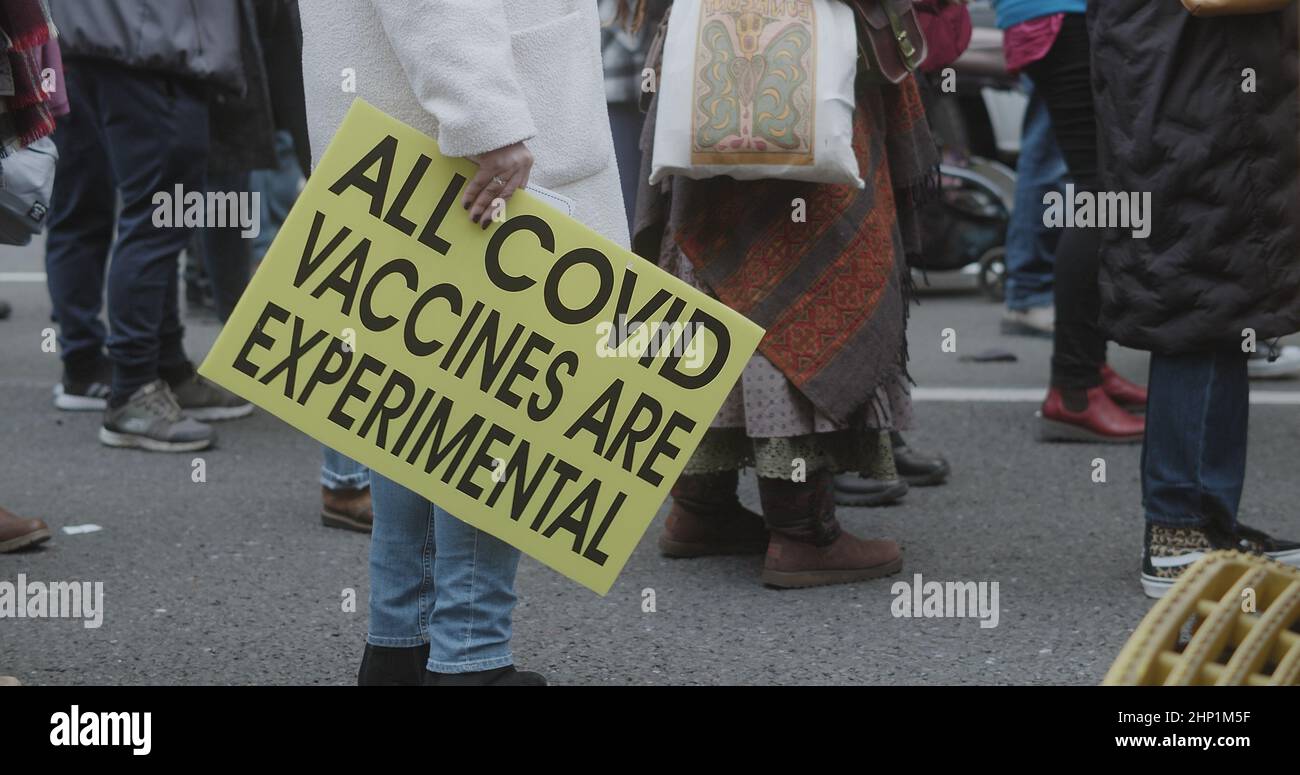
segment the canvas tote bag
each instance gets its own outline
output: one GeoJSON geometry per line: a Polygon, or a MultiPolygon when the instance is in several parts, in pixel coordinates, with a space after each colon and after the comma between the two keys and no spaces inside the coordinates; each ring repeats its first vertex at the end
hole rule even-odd
{"type": "Polygon", "coordinates": [[[840,0],[675,0],[669,21],[660,76],[651,179],[652,185],[673,174],[699,179],[725,175],[740,179],[782,179],[863,186],[852,144],[855,75],[857,70],[857,35],[853,10],[840,0]]]}

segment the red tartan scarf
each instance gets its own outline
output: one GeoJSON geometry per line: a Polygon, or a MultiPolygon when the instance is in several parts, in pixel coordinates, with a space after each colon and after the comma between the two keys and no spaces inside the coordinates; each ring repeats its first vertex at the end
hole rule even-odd
{"type": "Polygon", "coordinates": [[[54,121],[47,104],[48,96],[43,88],[38,55],[39,49],[54,37],[54,30],[45,0],[0,0],[0,53],[6,58],[0,67],[0,156],[47,135],[54,130],[54,121]]]}

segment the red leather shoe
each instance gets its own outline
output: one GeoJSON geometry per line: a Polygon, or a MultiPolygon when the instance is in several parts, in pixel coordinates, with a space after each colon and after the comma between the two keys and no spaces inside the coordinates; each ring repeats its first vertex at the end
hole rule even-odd
{"type": "Polygon", "coordinates": [[[1123,409],[1107,394],[1101,385],[1086,391],[1087,408],[1079,412],[1072,411],[1066,407],[1061,390],[1055,387],[1050,389],[1039,413],[1039,440],[1044,441],[1080,441],[1098,443],[1136,443],[1142,440],[1145,428],[1145,419],[1123,409]]]}
{"type": "Polygon", "coordinates": [[[1100,372],[1102,380],[1101,387],[1107,395],[1122,407],[1131,411],[1144,410],[1148,399],[1148,392],[1146,388],[1123,378],[1107,364],[1103,364],[1100,372]]]}

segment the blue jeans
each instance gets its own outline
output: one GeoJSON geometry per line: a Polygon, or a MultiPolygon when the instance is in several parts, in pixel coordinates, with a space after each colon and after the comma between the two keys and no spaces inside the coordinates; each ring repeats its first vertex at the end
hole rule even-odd
{"type": "Polygon", "coordinates": [[[1021,78],[1023,87],[1030,97],[1023,125],[1013,212],[1009,222],[1006,243],[1006,304],[1009,309],[1020,310],[1053,304],[1054,257],[1061,230],[1043,226],[1043,195],[1050,191],[1062,191],[1066,181],[1067,167],[1054,135],[1045,101],[1033,88],[1028,76],[1021,78]]]}
{"type": "Polygon", "coordinates": [[[458,673],[490,670],[514,664],[511,650],[512,614],[516,601],[514,583],[520,552],[509,545],[463,522],[416,493],[375,473],[371,479],[374,519],[370,557],[369,643],[376,646],[407,647],[430,644],[428,670],[438,673],[458,673]]]}
{"type": "Polygon", "coordinates": [[[302,178],[292,136],[288,131],[280,130],[276,134],[277,169],[257,170],[251,173],[251,189],[261,193],[261,231],[253,240],[252,251],[252,261],[254,265],[261,261],[276,236],[298,195],[302,178]]]}
{"type": "Polygon", "coordinates": [[[327,447],[322,447],[323,453],[323,460],[320,481],[322,485],[332,490],[364,489],[370,485],[370,473],[368,468],[336,451],[327,447]]]}
{"type": "Polygon", "coordinates": [[[1177,355],[1151,354],[1145,439],[1141,459],[1143,502],[1147,521],[1170,527],[1193,527],[1214,524],[1227,531],[1235,528],[1246,467],[1249,384],[1245,355],[1236,345],[1215,351],[1177,355]]]}

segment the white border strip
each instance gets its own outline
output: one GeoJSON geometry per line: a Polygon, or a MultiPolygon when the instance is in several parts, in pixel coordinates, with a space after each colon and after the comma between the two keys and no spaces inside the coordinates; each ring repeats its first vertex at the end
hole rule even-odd
{"type": "MultiPolygon", "coordinates": [[[[996,403],[1041,403],[1046,394],[1046,387],[1026,388],[994,387],[990,388],[934,387],[917,387],[912,390],[912,400],[919,402],[996,403]]],[[[1266,390],[1252,390],[1249,403],[1256,405],[1300,405],[1300,391],[1266,390]]]]}
{"type": "Polygon", "coordinates": [[[44,283],[48,280],[45,272],[0,272],[0,283],[6,282],[15,283],[44,283]]]}

